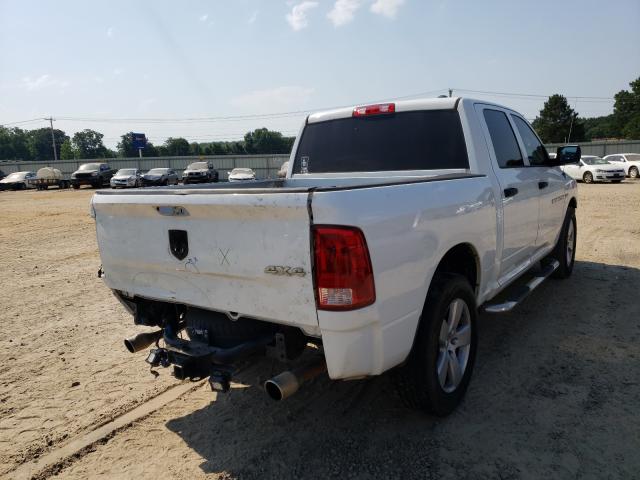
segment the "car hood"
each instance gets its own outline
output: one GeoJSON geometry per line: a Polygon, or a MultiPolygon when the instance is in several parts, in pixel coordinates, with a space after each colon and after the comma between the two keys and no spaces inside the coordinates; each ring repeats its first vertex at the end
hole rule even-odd
{"type": "Polygon", "coordinates": [[[97,173],[100,171],[98,170],[78,170],[74,172],[73,171],[73,175],[78,174],[89,173],[89,174],[93,173],[97,173]]]}
{"type": "Polygon", "coordinates": [[[6,184],[19,182],[23,182],[27,179],[23,178],[16,178],[8,179],[10,178],[5,178],[1,180],[0,179],[0,183],[4,183],[6,184]]]}
{"type": "Polygon", "coordinates": [[[234,174],[229,176],[229,179],[238,180],[253,180],[255,179],[255,175],[247,174],[234,174]]]}
{"type": "Polygon", "coordinates": [[[146,174],[142,176],[144,177],[143,178],[151,180],[153,180],[161,178],[165,175],[161,174],[156,174],[148,175],[150,174],[146,174]]]}
{"type": "Polygon", "coordinates": [[[188,169],[183,172],[185,173],[206,173],[210,170],[205,169],[201,169],[189,170],[188,169]]]}
{"type": "Polygon", "coordinates": [[[608,165],[589,165],[588,167],[591,169],[595,170],[614,171],[623,172],[624,170],[625,169],[621,166],[610,164],[608,165]]]}
{"type": "Polygon", "coordinates": [[[126,180],[135,178],[135,176],[133,175],[115,175],[111,178],[116,179],[122,179],[126,180]]]}

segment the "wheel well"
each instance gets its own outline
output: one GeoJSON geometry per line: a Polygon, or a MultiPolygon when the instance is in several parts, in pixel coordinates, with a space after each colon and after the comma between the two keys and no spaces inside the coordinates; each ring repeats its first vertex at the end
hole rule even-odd
{"type": "Polygon", "coordinates": [[[454,273],[459,274],[468,279],[470,284],[475,291],[479,284],[479,261],[478,256],[473,246],[467,243],[463,243],[455,246],[448,250],[440,262],[435,273],[454,273]]]}
{"type": "Polygon", "coordinates": [[[576,209],[577,207],[577,201],[575,197],[572,197],[569,202],[569,207],[576,209]]]}

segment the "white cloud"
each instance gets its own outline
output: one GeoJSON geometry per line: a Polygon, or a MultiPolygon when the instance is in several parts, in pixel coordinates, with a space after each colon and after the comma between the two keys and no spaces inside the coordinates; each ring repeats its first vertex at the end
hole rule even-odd
{"type": "Polygon", "coordinates": [[[232,98],[230,102],[232,106],[245,110],[253,112],[266,112],[275,113],[298,109],[309,101],[315,91],[314,88],[298,86],[282,86],[276,88],[261,90],[257,90],[232,98]]]}
{"type": "Polygon", "coordinates": [[[124,69],[120,67],[117,67],[113,69],[113,74],[114,76],[118,76],[124,73],[124,69]]]}
{"type": "Polygon", "coordinates": [[[327,16],[331,21],[335,27],[338,27],[346,24],[352,21],[356,11],[360,8],[362,3],[361,0],[336,0],[332,9],[327,16]]]}
{"type": "Polygon", "coordinates": [[[294,31],[298,31],[307,27],[308,23],[307,12],[312,9],[318,7],[318,2],[314,1],[304,1],[300,3],[295,5],[294,5],[290,13],[286,14],[286,19],[289,24],[294,31]]]}
{"type": "Polygon", "coordinates": [[[256,11],[254,11],[250,18],[249,17],[248,24],[253,24],[257,20],[258,14],[259,13],[256,9],[256,11]]]}
{"type": "Polygon", "coordinates": [[[107,37],[112,38],[114,34],[114,29],[113,27],[109,27],[106,32],[107,37]]]}
{"type": "Polygon", "coordinates": [[[57,87],[63,89],[69,86],[70,82],[63,80],[59,80],[55,79],[48,74],[44,74],[34,79],[28,76],[22,79],[22,86],[29,91],[35,91],[51,87],[57,87]]]}
{"type": "Polygon", "coordinates": [[[209,14],[204,14],[199,17],[199,21],[204,22],[206,22],[209,16],[207,15],[209,14]]]}
{"type": "Polygon", "coordinates": [[[404,0],[376,0],[370,7],[371,12],[385,16],[389,18],[395,18],[395,17],[400,6],[404,5],[404,0]]]}

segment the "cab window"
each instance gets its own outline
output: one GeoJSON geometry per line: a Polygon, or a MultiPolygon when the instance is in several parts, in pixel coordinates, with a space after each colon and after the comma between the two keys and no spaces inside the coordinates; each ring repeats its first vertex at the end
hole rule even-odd
{"type": "Polygon", "coordinates": [[[507,117],[505,113],[497,110],[485,109],[484,116],[489,132],[499,167],[504,168],[523,167],[524,163],[521,152],[514,133],[507,117]]]}
{"type": "Polygon", "coordinates": [[[513,115],[511,116],[522,139],[530,166],[546,166],[549,162],[549,158],[546,150],[529,125],[520,117],[513,115]]]}

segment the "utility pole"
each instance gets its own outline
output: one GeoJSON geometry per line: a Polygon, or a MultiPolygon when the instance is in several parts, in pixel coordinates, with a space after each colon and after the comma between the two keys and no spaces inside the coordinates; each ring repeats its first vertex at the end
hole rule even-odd
{"type": "Polygon", "coordinates": [[[53,120],[55,120],[51,117],[43,119],[50,121],[51,134],[52,140],[52,144],[54,156],[54,161],[57,161],[57,152],[55,143],[55,139],[53,127],[53,120]]]}

